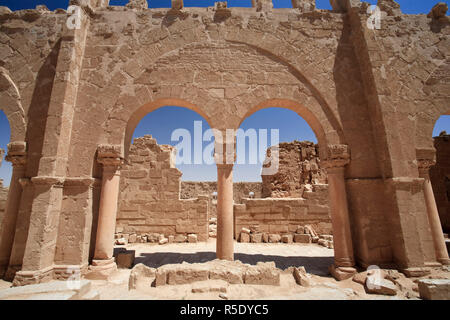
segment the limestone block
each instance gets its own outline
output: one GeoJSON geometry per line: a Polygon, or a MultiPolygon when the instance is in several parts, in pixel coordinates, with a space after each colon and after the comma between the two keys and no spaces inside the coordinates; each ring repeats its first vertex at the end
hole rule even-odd
{"type": "Polygon", "coordinates": [[[240,237],[240,242],[243,243],[249,243],[250,241],[250,234],[245,232],[241,232],[240,237]]]}
{"type": "Polygon", "coordinates": [[[280,242],[281,238],[282,237],[278,234],[269,234],[268,237],[268,242],[271,243],[276,243],[280,242]]]}
{"type": "Polygon", "coordinates": [[[167,278],[167,284],[172,285],[176,285],[187,284],[199,281],[204,281],[208,280],[209,276],[209,271],[207,267],[203,265],[199,264],[184,264],[180,265],[172,265],[166,266],[167,278]]]}
{"type": "Polygon", "coordinates": [[[149,267],[141,263],[133,267],[130,274],[129,281],[129,287],[128,285],[129,290],[137,289],[139,286],[146,287],[150,287],[152,282],[154,281],[156,269],[152,268],[149,267]]]}
{"type": "Polygon", "coordinates": [[[127,244],[127,240],[126,239],[122,237],[123,238],[116,239],[115,242],[116,245],[125,245],[127,244]]]}
{"type": "Polygon", "coordinates": [[[187,237],[185,235],[181,234],[177,234],[174,239],[174,242],[177,243],[183,243],[187,241],[187,237]]]}
{"type": "Polygon", "coordinates": [[[423,279],[418,281],[418,285],[420,297],[421,299],[432,300],[450,300],[450,279],[423,279]]]}
{"type": "Polygon", "coordinates": [[[225,281],[230,284],[240,284],[244,283],[244,272],[242,268],[238,268],[234,266],[228,265],[224,266],[220,265],[216,266],[214,265],[209,272],[209,278],[215,280],[221,280],[225,281]]]}
{"type": "Polygon", "coordinates": [[[304,226],[298,226],[296,232],[298,234],[303,234],[305,233],[305,229],[304,226]]]}
{"type": "Polygon", "coordinates": [[[130,234],[128,241],[128,243],[136,243],[137,239],[137,235],[135,234],[130,234]]]}
{"type": "Polygon", "coordinates": [[[281,241],[284,243],[292,243],[293,241],[293,236],[290,234],[286,234],[281,236],[281,241]]]}
{"type": "Polygon", "coordinates": [[[198,282],[194,284],[191,290],[193,294],[194,293],[220,292],[225,293],[227,292],[228,283],[222,280],[210,280],[208,281],[202,282],[198,282]]]}
{"type": "Polygon", "coordinates": [[[168,236],[168,243],[173,243],[175,238],[173,235],[169,235],[171,236],[168,236]]]}
{"type": "Polygon", "coordinates": [[[267,233],[263,233],[262,236],[262,240],[264,243],[268,243],[269,241],[269,234],[267,233]]]}
{"type": "Polygon", "coordinates": [[[300,285],[305,287],[309,287],[310,285],[310,276],[306,271],[304,267],[297,267],[299,268],[294,268],[293,273],[293,275],[296,281],[296,283],[300,285]]]}
{"type": "Polygon", "coordinates": [[[308,234],[300,234],[296,233],[295,235],[294,233],[294,242],[297,243],[311,243],[311,236],[308,234]]]}
{"type": "Polygon", "coordinates": [[[241,231],[241,233],[245,233],[250,234],[251,232],[251,230],[247,228],[242,228],[241,231]]]}
{"type": "Polygon", "coordinates": [[[250,239],[252,243],[260,243],[262,242],[263,234],[261,233],[255,233],[250,235],[250,239]]]}
{"type": "Polygon", "coordinates": [[[268,285],[272,285],[279,286],[280,284],[280,271],[276,268],[274,263],[272,262],[263,263],[259,262],[256,266],[251,266],[246,270],[244,278],[244,284],[268,285]]]}
{"type": "Polygon", "coordinates": [[[169,239],[167,238],[164,238],[160,239],[158,243],[161,245],[167,244],[169,241],[169,239]]]}
{"type": "Polygon", "coordinates": [[[392,295],[396,295],[398,290],[395,284],[391,281],[375,275],[368,275],[366,278],[365,284],[365,288],[366,292],[371,294],[392,295]]]}
{"type": "Polygon", "coordinates": [[[118,268],[127,269],[132,268],[134,264],[135,256],[135,251],[133,250],[128,250],[130,251],[125,251],[117,253],[115,260],[118,268]]]}
{"type": "Polygon", "coordinates": [[[188,237],[188,242],[191,243],[197,243],[198,239],[197,235],[195,234],[189,234],[188,237]]]}

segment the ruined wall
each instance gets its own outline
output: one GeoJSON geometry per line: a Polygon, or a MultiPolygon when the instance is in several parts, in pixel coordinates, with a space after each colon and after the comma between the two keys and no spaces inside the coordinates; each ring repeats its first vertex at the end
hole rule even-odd
{"type": "MultiPolygon", "coordinates": [[[[320,169],[320,163],[318,145],[307,141],[295,141],[287,143],[281,143],[278,145],[279,155],[279,165],[278,172],[273,175],[262,175],[262,196],[278,198],[290,197],[294,198],[303,196],[304,188],[311,189],[311,185],[318,184],[326,184],[327,180],[326,173],[320,169]]],[[[270,147],[266,156],[266,160],[270,158],[270,147]]],[[[272,164],[268,163],[264,167],[268,167],[272,164]]]]}
{"type": "Polygon", "coordinates": [[[450,231],[450,134],[441,134],[440,136],[434,138],[434,146],[436,149],[436,163],[430,170],[430,177],[436,202],[438,209],[441,222],[444,232],[449,233],[450,231]]]}
{"type": "MultiPolygon", "coordinates": [[[[182,181],[181,184],[181,195],[180,195],[182,199],[187,199],[195,197],[199,195],[204,195],[211,196],[213,192],[217,192],[217,182],[204,182],[182,181]]],[[[250,192],[254,192],[255,198],[261,198],[262,194],[262,184],[259,182],[234,182],[233,185],[233,197],[235,203],[241,203],[243,198],[248,198],[250,192]]]]}
{"type": "Polygon", "coordinates": [[[259,231],[264,233],[277,234],[292,233],[296,231],[298,227],[308,224],[313,226],[317,233],[322,234],[332,234],[332,228],[328,204],[328,193],[326,185],[313,185],[311,191],[305,191],[302,198],[275,198],[253,199],[243,199],[243,204],[234,204],[234,216],[235,220],[234,227],[234,231],[236,240],[242,228],[249,228],[255,225],[259,227],[259,231]]]}
{"type": "Polygon", "coordinates": [[[180,189],[180,179],[182,174],[174,165],[175,150],[172,146],[158,145],[155,139],[148,135],[141,138],[135,139],[130,149],[128,159],[121,172],[120,193],[116,232],[124,234],[131,234],[142,235],[154,233],[166,235],[178,235],[197,234],[199,241],[205,241],[208,236],[208,199],[202,197],[191,199],[180,199],[179,195],[180,189]]]}

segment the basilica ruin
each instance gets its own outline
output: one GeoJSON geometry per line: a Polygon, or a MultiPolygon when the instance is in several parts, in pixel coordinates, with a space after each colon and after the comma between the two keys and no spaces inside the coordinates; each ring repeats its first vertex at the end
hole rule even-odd
{"type": "Polygon", "coordinates": [[[108,0],[70,0],[79,9],[49,11],[44,5],[32,10],[13,11],[0,6],[0,106],[9,120],[12,135],[5,159],[14,165],[5,205],[0,199],[0,276],[18,286],[68,278],[76,268],[82,275],[105,274],[116,269],[113,244],[120,240],[176,242],[216,240],[216,258],[234,261],[234,242],[319,242],[334,248],[334,262],[329,271],[338,280],[347,279],[371,265],[398,270],[407,276],[419,276],[450,263],[442,228],[449,232],[449,135],[431,138],[438,117],[450,114],[450,25],[445,4],[437,4],[429,14],[407,15],[394,0],[379,0],[380,26],[371,27],[369,4],[358,0],[331,0],[332,10],[316,9],[314,0],[293,0],[293,9],[274,9],[271,0],[252,0],[253,8],[230,8],[225,1],[208,8],[184,8],[182,0],[172,0],[172,8],[148,9],[147,1],[132,0],[125,6],[110,6],[108,0]],[[308,122],[319,143],[298,142],[282,144],[280,170],[274,175],[263,177],[262,183],[233,183],[233,165],[235,157],[235,136],[228,140],[227,129],[238,129],[244,120],[257,111],[269,107],[289,108],[308,122]],[[219,135],[215,137],[216,182],[181,182],[181,172],[174,166],[174,147],[160,145],[150,135],[132,140],[136,126],[145,115],[163,106],[179,106],[198,112],[219,135]]]}

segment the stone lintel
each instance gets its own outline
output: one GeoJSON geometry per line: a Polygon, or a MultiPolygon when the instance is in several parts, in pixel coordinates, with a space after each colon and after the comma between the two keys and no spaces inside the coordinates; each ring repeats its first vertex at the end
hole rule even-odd
{"type": "Polygon", "coordinates": [[[99,180],[100,182],[100,179],[97,179],[89,177],[69,177],[65,179],[64,183],[64,187],[91,187],[97,182],[99,182],[95,180],[99,180]]]}

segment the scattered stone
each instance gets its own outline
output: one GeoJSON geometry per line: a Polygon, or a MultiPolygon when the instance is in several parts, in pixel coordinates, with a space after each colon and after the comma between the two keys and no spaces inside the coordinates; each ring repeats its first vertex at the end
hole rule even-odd
{"type": "Polygon", "coordinates": [[[137,239],[137,235],[136,234],[133,234],[129,235],[129,238],[128,243],[136,243],[137,239]]]}
{"type": "Polygon", "coordinates": [[[192,293],[198,293],[217,292],[226,293],[227,289],[228,283],[222,280],[210,280],[208,281],[195,283],[192,288],[192,293]]]}
{"type": "Polygon", "coordinates": [[[183,243],[187,241],[187,237],[186,236],[181,234],[177,234],[174,239],[174,242],[177,243],[183,243]]]}
{"type": "Polygon", "coordinates": [[[283,243],[287,243],[289,244],[293,242],[293,236],[290,234],[286,234],[281,236],[281,240],[283,243]]]}
{"type": "Polygon", "coordinates": [[[296,232],[298,234],[303,234],[305,233],[305,229],[304,226],[298,226],[296,232]]]}
{"type": "Polygon", "coordinates": [[[271,243],[276,243],[280,242],[281,238],[282,237],[278,234],[269,234],[268,237],[268,242],[271,243]]]}
{"type": "Polygon", "coordinates": [[[256,266],[250,266],[246,271],[244,278],[244,283],[247,284],[265,285],[269,285],[280,286],[280,270],[276,268],[274,262],[265,262],[267,263],[258,262],[256,266]]]}
{"type": "Polygon", "coordinates": [[[305,287],[309,287],[310,285],[310,275],[308,275],[304,267],[297,267],[299,268],[294,268],[293,273],[293,275],[296,281],[296,283],[300,285],[305,287]]]}
{"type": "Polygon", "coordinates": [[[189,234],[188,237],[188,242],[191,243],[197,243],[197,235],[195,234],[189,234]]]}
{"type": "Polygon", "coordinates": [[[133,267],[130,274],[129,281],[129,290],[136,289],[137,289],[139,285],[142,285],[142,287],[150,287],[150,286],[153,281],[155,277],[156,269],[152,268],[149,267],[141,263],[133,267]]]}
{"type": "Polygon", "coordinates": [[[253,225],[252,227],[251,225],[249,229],[251,233],[258,233],[259,231],[259,225],[253,225]]]}
{"type": "Polygon", "coordinates": [[[169,241],[169,239],[165,238],[163,238],[159,240],[159,244],[162,245],[167,244],[169,241]]]}
{"type": "Polygon", "coordinates": [[[423,279],[418,282],[419,295],[421,299],[432,300],[450,300],[450,279],[423,279]]]}
{"type": "Polygon", "coordinates": [[[160,239],[160,234],[156,233],[149,233],[151,234],[147,234],[147,241],[151,243],[158,243],[160,239]]]}
{"type": "Polygon", "coordinates": [[[294,234],[294,242],[299,243],[311,243],[311,236],[308,234],[301,234],[298,233],[294,234]]]}
{"type": "Polygon", "coordinates": [[[241,233],[245,233],[250,234],[251,233],[250,229],[244,228],[242,228],[241,231],[241,233]]]}
{"type": "Polygon", "coordinates": [[[249,233],[241,232],[240,237],[240,242],[243,243],[249,243],[250,241],[250,235],[249,233]]]}
{"type": "Polygon", "coordinates": [[[130,251],[126,251],[117,253],[115,260],[118,268],[122,268],[129,269],[133,267],[135,258],[135,251],[133,250],[128,250],[130,251]]]}
{"type": "Polygon", "coordinates": [[[220,298],[224,300],[228,300],[228,296],[224,293],[220,293],[219,295],[219,299],[220,298]]]}
{"type": "Polygon", "coordinates": [[[264,243],[268,243],[269,241],[269,234],[267,233],[263,233],[262,236],[262,240],[264,243]]]}
{"type": "Polygon", "coordinates": [[[119,238],[121,239],[117,239],[115,242],[116,245],[126,245],[127,243],[126,239],[124,238],[119,238]]]}
{"type": "Polygon", "coordinates": [[[173,243],[175,238],[173,235],[169,235],[171,236],[168,236],[168,243],[173,243]]]}
{"type": "Polygon", "coordinates": [[[397,294],[397,288],[393,282],[389,280],[385,279],[379,276],[368,275],[365,282],[365,289],[367,293],[372,294],[390,295],[392,296],[397,294]]]}
{"type": "Polygon", "coordinates": [[[261,243],[263,240],[263,234],[261,233],[254,233],[250,235],[250,239],[252,243],[261,243]]]}

